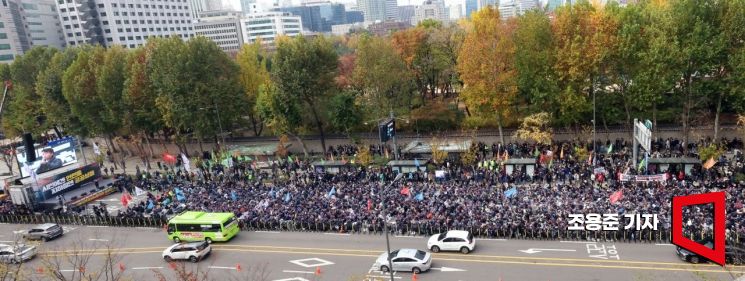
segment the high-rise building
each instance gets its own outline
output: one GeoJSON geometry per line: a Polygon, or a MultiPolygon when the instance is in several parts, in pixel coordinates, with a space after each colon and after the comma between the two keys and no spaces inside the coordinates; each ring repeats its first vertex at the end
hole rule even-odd
{"type": "Polygon", "coordinates": [[[0,9],[0,63],[9,62],[13,61],[16,57],[24,53],[35,46],[47,46],[60,49],[65,47],[65,42],[60,25],[59,17],[54,0],[3,0],[0,9]]]}
{"type": "Polygon", "coordinates": [[[385,20],[388,21],[395,21],[399,20],[398,15],[399,17],[397,0],[385,0],[385,20]]]}
{"type": "Polygon", "coordinates": [[[454,4],[456,5],[451,5],[447,8],[449,15],[449,19],[452,20],[456,20],[460,19],[463,15],[462,6],[461,4],[454,4]]]}
{"type": "Polygon", "coordinates": [[[58,10],[68,46],[84,44],[99,44],[105,46],[120,45],[131,48],[137,47],[145,44],[147,38],[152,36],[161,37],[177,36],[186,39],[194,37],[193,24],[193,17],[189,1],[185,0],[130,0],[125,3],[115,0],[57,0],[58,10]]]}
{"type": "Polygon", "coordinates": [[[327,1],[317,1],[313,2],[307,1],[300,6],[283,7],[277,9],[282,12],[287,12],[301,17],[303,28],[310,31],[317,32],[331,32],[331,26],[334,25],[343,24],[347,23],[347,15],[343,4],[338,4],[327,1]]]}
{"type": "Polygon", "coordinates": [[[221,0],[189,0],[191,9],[192,9],[192,15],[197,18],[202,12],[207,11],[224,10],[224,7],[221,0]]]}
{"type": "Polygon", "coordinates": [[[243,43],[241,27],[240,21],[242,13],[237,11],[210,11],[202,12],[199,16],[199,21],[194,24],[194,29],[195,35],[205,36],[213,41],[225,52],[237,52],[243,43]]]}
{"type": "Polygon", "coordinates": [[[54,0],[24,0],[20,1],[25,21],[27,36],[30,40],[30,46],[48,46],[60,49],[65,48],[65,40],[54,0]]]}
{"type": "Polygon", "coordinates": [[[538,0],[516,0],[515,2],[518,8],[518,13],[521,15],[531,10],[538,9],[539,5],[538,0]]]}
{"type": "Polygon", "coordinates": [[[471,14],[479,9],[479,0],[466,0],[466,17],[469,18],[471,17],[471,14]]]}
{"type": "Polygon", "coordinates": [[[500,18],[505,19],[506,19],[517,16],[519,11],[518,5],[516,5],[515,0],[502,0],[499,5],[498,8],[500,16],[500,18]]]}
{"type": "Polygon", "coordinates": [[[353,23],[364,22],[364,16],[362,12],[360,11],[350,10],[352,11],[347,11],[345,12],[346,16],[346,23],[353,23]]]}
{"type": "Polygon", "coordinates": [[[0,9],[0,63],[10,63],[19,55],[23,54],[30,46],[20,12],[18,4],[12,0],[3,0],[0,9]]]}
{"type": "Polygon", "coordinates": [[[477,10],[479,10],[489,6],[497,7],[499,5],[499,1],[497,0],[478,0],[478,6],[477,10]]]}
{"type": "Polygon", "coordinates": [[[399,15],[398,17],[399,21],[409,23],[411,24],[414,18],[416,9],[417,6],[413,5],[408,5],[404,6],[400,6],[398,7],[399,15]]]}
{"type": "Polygon", "coordinates": [[[377,21],[385,21],[387,16],[386,13],[386,0],[357,0],[357,4],[359,9],[363,12],[364,17],[364,21],[374,22],[377,21]]]}
{"type": "Polygon", "coordinates": [[[415,11],[414,23],[417,24],[422,21],[426,19],[431,19],[436,20],[441,22],[445,22],[449,21],[449,13],[448,13],[444,3],[442,0],[425,0],[422,5],[418,6],[415,11]]]}
{"type": "Polygon", "coordinates": [[[247,14],[251,13],[252,8],[255,7],[256,4],[256,0],[240,0],[241,11],[245,14],[247,14]]]}
{"type": "Polygon", "coordinates": [[[244,43],[252,43],[260,39],[263,44],[273,44],[276,37],[281,35],[293,37],[301,34],[302,30],[302,23],[300,17],[289,13],[277,12],[269,12],[265,13],[258,13],[247,15],[241,20],[241,28],[243,32],[243,39],[244,43]]]}

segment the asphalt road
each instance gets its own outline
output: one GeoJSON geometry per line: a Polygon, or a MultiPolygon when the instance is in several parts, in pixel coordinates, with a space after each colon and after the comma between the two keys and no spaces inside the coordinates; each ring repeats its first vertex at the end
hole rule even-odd
{"type": "MultiPolygon", "coordinates": [[[[134,280],[157,280],[157,273],[165,275],[168,280],[174,280],[180,270],[207,275],[209,280],[287,281],[320,280],[338,281],[353,280],[385,280],[383,274],[372,268],[375,258],[385,251],[385,237],[381,235],[350,235],[334,233],[270,232],[242,232],[229,243],[214,243],[212,255],[197,264],[182,262],[170,264],[162,260],[161,253],[170,243],[162,229],[75,226],[64,226],[66,233],[61,238],[38,245],[40,255],[23,265],[29,280],[45,280],[51,269],[59,269],[63,275],[79,274],[80,268],[88,274],[104,272],[108,261],[112,272],[130,277],[134,280]]],[[[571,280],[734,280],[745,274],[745,267],[722,267],[710,264],[692,265],[679,260],[675,255],[673,245],[657,244],[600,243],[569,241],[477,240],[477,249],[470,254],[443,253],[433,254],[433,270],[417,275],[417,280],[468,281],[495,280],[544,280],[548,281],[571,280]]],[[[424,237],[391,236],[391,248],[425,248],[427,243],[424,237]]],[[[11,243],[16,240],[14,231],[26,229],[28,225],[0,224],[0,243],[11,243]]],[[[395,272],[395,281],[414,280],[411,273],[395,272]]]]}

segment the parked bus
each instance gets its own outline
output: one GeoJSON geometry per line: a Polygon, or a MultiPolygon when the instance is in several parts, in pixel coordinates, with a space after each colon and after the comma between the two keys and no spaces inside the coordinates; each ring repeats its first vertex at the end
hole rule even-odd
{"type": "Polygon", "coordinates": [[[177,243],[184,241],[206,241],[210,243],[214,241],[228,241],[239,232],[239,228],[237,220],[233,213],[210,213],[198,211],[188,211],[176,216],[169,220],[167,227],[168,238],[177,243]]]}

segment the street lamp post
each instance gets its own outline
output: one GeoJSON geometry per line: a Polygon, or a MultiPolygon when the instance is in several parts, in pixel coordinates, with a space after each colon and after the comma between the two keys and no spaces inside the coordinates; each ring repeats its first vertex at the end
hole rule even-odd
{"type": "MultiPolygon", "coordinates": [[[[390,277],[390,281],[394,281],[393,269],[391,253],[389,237],[388,225],[386,208],[385,203],[385,199],[384,194],[385,190],[381,191],[382,201],[381,199],[384,224],[384,229],[386,240],[387,258],[390,277]]],[[[398,180],[402,178],[403,173],[398,173],[395,178],[385,189],[388,189],[395,184],[398,180]]]]}

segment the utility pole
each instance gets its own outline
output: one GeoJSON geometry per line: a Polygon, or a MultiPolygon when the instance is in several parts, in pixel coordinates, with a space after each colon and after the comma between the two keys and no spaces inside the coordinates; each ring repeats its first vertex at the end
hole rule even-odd
{"type": "Polygon", "coordinates": [[[394,154],[394,159],[396,160],[400,159],[399,158],[397,146],[395,128],[395,118],[393,110],[390,110],[390,114],[389,116],[394,124],[394,133],[392,137],[394,154]]]}
{"type": "Polygon", "coordinates": [[[403,173],[398,173],[395,178],[385,189],[381,191],[381,204],[383,219],[384,229],[386,240],[387,256],[388,266],[389,270],[388,271],[390,275],[390,281],[394,281],[393,268],[391,253],[388,227],[387,214],[386,210],[384,192],[395,184],[395,182],[402,178],[403,173]]]}

